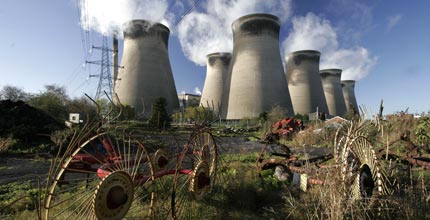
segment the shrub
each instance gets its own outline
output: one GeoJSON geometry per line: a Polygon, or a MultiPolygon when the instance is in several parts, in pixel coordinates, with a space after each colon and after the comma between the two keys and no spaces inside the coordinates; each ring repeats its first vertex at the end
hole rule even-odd
{"type": "Polygon", "coordinates": [[[162,128],[168,128],[170,127],[171,119],[166,110],[167,102],[165,98],[161,97],[155,100],[152,107],[152,112],[151,117],[148,122],[150,127],[161,129],[162,128]]]}
{"type": "Polygon", "coordinates": [[[418,124],[414,131],[415,136],[416,140],[420,146],[428,147],[430,144],[430,116],[423,116],[425,117],[422,117],[418,120],[418,124]]]}

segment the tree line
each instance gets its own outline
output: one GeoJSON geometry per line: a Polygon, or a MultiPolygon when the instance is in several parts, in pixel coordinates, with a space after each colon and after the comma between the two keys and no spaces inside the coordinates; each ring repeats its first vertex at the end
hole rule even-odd
{"type": "Polygon", "coordinates": [[[62,122],[68,119],[68,113],[73,112],[87,112],[90,114],[95,114],[96,110],[95,106],[88,98],[84,96],[76,98],[72,98],[67,94],[67,90],[62,86],[52,84],[50,85],[45,85],[43,90],[37,93],[29,93],[18,87],[9,85],[5,85],[0,91],[0,100],[10,100],[15,102],[19,100],[23,101],[32,106],[45,112],[58,121],[62,122]]]}

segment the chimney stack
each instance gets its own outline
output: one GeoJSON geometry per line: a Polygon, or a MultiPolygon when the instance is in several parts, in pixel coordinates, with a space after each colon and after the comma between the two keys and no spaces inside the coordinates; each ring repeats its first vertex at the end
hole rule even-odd
{"type": "MultiPolygon", "coordinates": [[[[118,62],[118,43],[117,32],[114,32],[113,37],[113,51],[112,55],[113,63],[113,88],[115,88],[116,78],[117,80],[118,74],[118,67],[119,69],[118,62]]],[[[113,96],[115,96],[114,93],[113,96]]]]}

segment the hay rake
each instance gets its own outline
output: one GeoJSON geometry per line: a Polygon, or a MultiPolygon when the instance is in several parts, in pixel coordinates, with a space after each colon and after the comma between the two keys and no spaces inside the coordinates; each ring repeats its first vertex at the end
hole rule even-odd
{"type": "Polygon", "coordinates": [[[345,193],[345,198],[349,200],[368,199],[375,195],[385,195],[390,193],[387,186],[387,180],[386,175],[380,163],[373,144],[367,138],[367,133],[370,127],[374,126],[378,127],[378,123],[362,118],[356,121],[346,122],[337,130],[334,142],[334,150],[332,154],[331,153],[308,159],[298,160],[297,156],[291,154],[289,148],[281,145],[282,153],[272,150],[271,156],[279,156],[282,158],[263,158],[271,144],[277,145],[277,142],[266,142],[257,161],[257,170],[260,171],[266,169],[280,169],[287,176],[283,178],[293,182],[293,184],[298,185],[305,191],[309,185],[328,185],[331,187],[337,187],[345,193]],[[343,186],[334,186],[328,173],[336,173],[340,175],[343,186]],[[323,163],[334,158],[334,164],[327,165],[323,163]]]}
{"type": "Polygon", "coordinates": [[[170,138],[172,143],[169,147],[160,148],[147,143],[148,134],[119,124],[105,128],[101,128],[100,123],[104,118],[86,123],[81,130],[75,132],[67,148],[58,150],[58,155],[53,160],[46,185],[42,219],[47,220],[62,219],[104,219],[108,220],[125,219],[183,219],[189,209],[187,205],[189,201],[202,198],[211,190],[216,178],[218,155],[217,145],[208,127],[196,125],[188,138],[184,141],[177,137],[170,138]]]}

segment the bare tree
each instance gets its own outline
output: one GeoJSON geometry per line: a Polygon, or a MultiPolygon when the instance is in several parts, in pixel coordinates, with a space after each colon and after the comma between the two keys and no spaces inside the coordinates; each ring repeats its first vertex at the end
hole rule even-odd
{"type": "Polygon", "coordinates": [[[20,88],[14,86],[6,85],[5,85],[0,92],[0,99],[4,100],[8,100],[9,99],[13,101],[16,101],[21,100],[25,101],[29,98],[29,94],[25,92],[20,88]]]}

